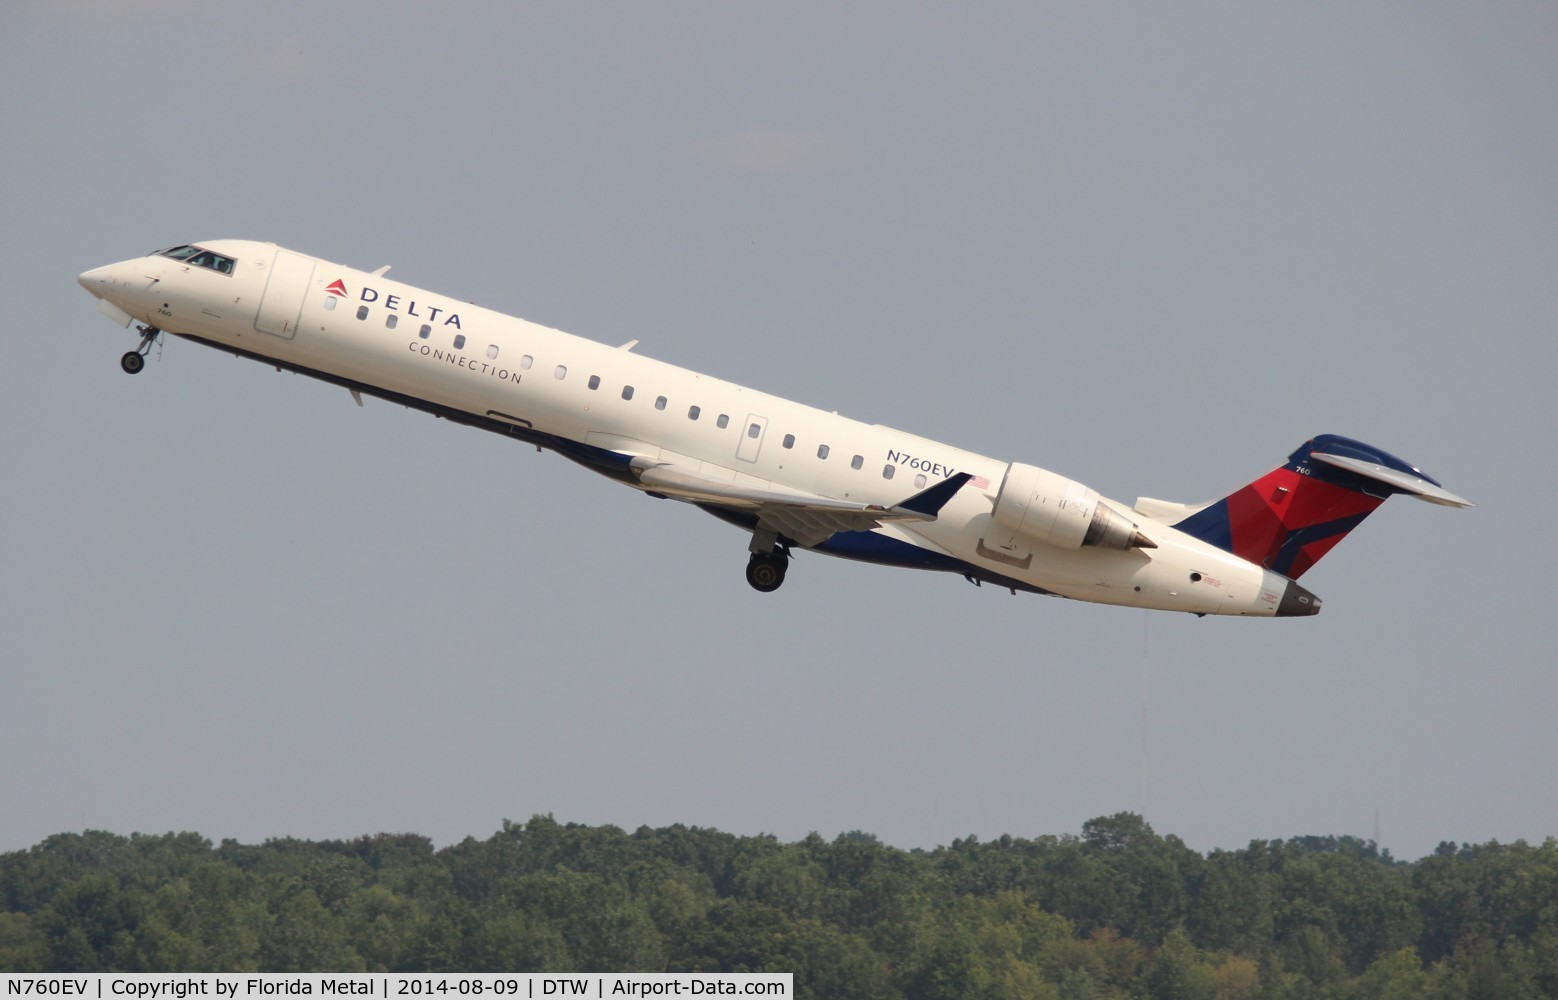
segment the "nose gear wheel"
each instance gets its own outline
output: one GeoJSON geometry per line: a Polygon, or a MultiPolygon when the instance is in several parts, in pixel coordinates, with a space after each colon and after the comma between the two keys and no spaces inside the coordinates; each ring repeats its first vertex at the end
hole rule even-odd
{"type": "Polygon", "coordinates": [[[126,353],[121,357],[120,364],[123,371],[128,374],[137,374],[145,367],[145,359],[153,343],[157,341],[162,332],[159,328],[147,326],[137,327],[142,336],[141,342],[137,349],[126,353]]]}

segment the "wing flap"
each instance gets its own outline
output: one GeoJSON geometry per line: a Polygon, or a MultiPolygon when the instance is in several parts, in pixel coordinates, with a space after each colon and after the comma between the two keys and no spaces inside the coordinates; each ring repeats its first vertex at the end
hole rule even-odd
{"type": "Polygon", "coordinates": [[[836,499],[784,488],[748,486],[721,480],[702,473],[641,457],[633,460],[630,466],[640,485],[651,492],[687,501],[757,513],[759,522],[807,547],[819,544],[840,531],[866,531],[892,521],[934,521],[941,509],[971,476],[961,472],[891,507],[836,499]]]}

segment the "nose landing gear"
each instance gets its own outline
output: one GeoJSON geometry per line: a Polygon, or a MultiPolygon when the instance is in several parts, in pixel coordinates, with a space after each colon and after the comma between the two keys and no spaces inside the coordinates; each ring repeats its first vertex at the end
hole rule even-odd
{"type": "Polygon", "coordinates": [[[137,374],[144,368],[146,355],[162,333],[159,328],[148,326],[142,326],[137,328],[142,336],[141,342],[137,349],[125,353],[120,360],[120,364],[123,371],[128,374],[137,374]]]}

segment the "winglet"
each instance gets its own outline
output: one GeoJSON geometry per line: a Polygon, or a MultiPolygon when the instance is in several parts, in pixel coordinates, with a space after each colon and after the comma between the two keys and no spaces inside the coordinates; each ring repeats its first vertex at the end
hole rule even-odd
{"type": "Polygon", "coordinates": [[[973,477],[968,473],[956,473],[947,479],[907,499],[895,507],[894,511],[905,511],[922,516],[926,520],[934,520],[939,512],[951,499],[973,477]]]}

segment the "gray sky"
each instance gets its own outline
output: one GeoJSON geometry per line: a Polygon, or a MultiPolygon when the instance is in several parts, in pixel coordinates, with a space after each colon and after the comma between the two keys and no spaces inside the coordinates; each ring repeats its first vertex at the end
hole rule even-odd
{"type": "Polygon", "coordinates": [[[0,379],[0,850],[83,827],[258,839],[417,831],[446,844],[540,812],[588,824],[693,824],[789,839],[861,828],[904,848],[993,836],[1075,832],[1087,818],[1132,809],[1201,850],[1308,833],[1374,834],[1399,857],[1418,858],[1439,843],[1558,835],[1558,680],[1551,623],[1558,244],[1558,8],[1539,3],[855,5],[501,3],[425,5],[56,0],[6,4],[0,15],[0,287],[12,313],[0,379]],[[778,394],[1074,477],[1113,497],[1204,501],[1253,479],[1317,432],[1346,433],[1396,453],[1482,506],[1463,513],[1395,499],[1303,579],[1326,603],[1318,619],[1239,621],[1107,609],[802,554],[780,593],[760,596],[744,585],[745,536],[683,505],[655,502],[522,446],[178,341],[132,380],[116,364],[134,338],[96,315],[75,274],[162,246],[219,237],[261,238],[449,294],[778,394]]]}

